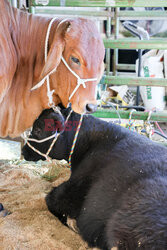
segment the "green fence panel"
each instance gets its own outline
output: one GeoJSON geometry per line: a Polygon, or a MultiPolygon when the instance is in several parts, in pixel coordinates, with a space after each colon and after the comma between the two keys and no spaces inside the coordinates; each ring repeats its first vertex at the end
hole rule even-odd
{"type": "Polygon", "coordinates": [[[144,20],[148,20],[146,19],[150,20],[150,18],[154,18],[154,20],[162,20],[167,19],[167,11],[140,11],[134,10],[136,11],[119,11],[117,15],[120,19],[121,20],[134,20],[143,18],[141,19],[144,20]]]}
{"type": "Polygon", "coordinates": [[[135,65],[131,64],[116,64],[116,69],[119,70],[126,70],[129,71],[127,70],[131,71],[135,71],[135,65]]]}
{"type": "MultiPolygon", "coordinates": [[[[150,18],[154,18],[154,20],[166,20],[167,18],[167,11],[119,11],[117,17],[119,17],[120,20],[130,20],[128,19],[134,20],[139,19],[148,20],[146,19],[150,20],[150,18]]],[[[61,14],[72,14],[76,15],[76,10],[72,11],[73,10],[68,10],[68,8],[66,5],[67,9],[66,10],[58,9],[60,8],[54,9],[54,7],[59,7],[61,6],[59,5],[52,6],[53,8],[48,9],[47,7],[52,7],[49,5],[41,5],[32,5],[38,13],[45,13],[52,14],[56,13],[61,14]],[[41,7],[42,6],[44,7],[42,9],[37,7],[41,7]]],[[[100,12],[95,11],[91,11],[90,16],[94,16],[107,17],[114,17],[114,13],[110,11],[106,10],[105,11],[101,10],[100,12]]],[[[85,15],[85,12],[89,12],[90,11],[85,11],[77,10],[77,14],[80,15],[85,15]]],[[[8,1],[12,2],[10,0],[8,1]]]]}
{"type": "Polygon", "coordinates": [[[130,39],[128,38],[126,39],[119,39],[115,40],[109,39],[104,39],[104,44],[106,48],[117,49],[115,48],[122,49],[163,49],[167,50],[167,39],[160,39],[142,40],[144,41],[133,39],[134,38],[130,39]]]}
{"type": "Polygon", "coordinates": [[[85,16],[89,16],[87,17],[91,16],[98,17],[105,19],[108,17],[112,17],[114,15],[111,12],[107,11],[94,11],[90,10],[92,11],[86,10],[76,10],[78,11],[74,10],[64,9],[63,10],[59,8],[55,9],[56,8],[40,8],[36,7],[35,10],[36,13],[41,14],[50,14],[57,15],[55,14],[60,15],[70,15],[85,16]]]}
{"type": "Polygon", "coordinates": [[[167,1],[165,0],[158,0],[160,1],[154,0],[32,0],[30,1],[32,6],[41,6],[45,5],[50,6],[65,6],[86,7],[166,7],[167,5],[167,1]]]}
{"type": "Polygon", "coordinates": [[[139,77],[127,77],[115,76],[111,76],[105,75],[101,82],[102,83],[116,85],[121,85],[138,86],[167,86],[167,79],[159,78],[153,78],[145,77],[147,78],[142,77],[138,78],[139,77]]]}
{"type": "MultiPolygon", "coordinates": [[[[93,115],[93,116],[103,118],[113,118],[118,119],[118,112],[117,114],[116,110],[111,109],[105,110],[107,109],[98,109],[93,115]]],[[[156,121],[163,122],[167,122],[167,112],[163,111],[163,112],[158,111],[160,112],[153,112],[151,115],[150,121],[156,121]]],[[[132,119],[139,120],[147,120],[149,115],[149,112],[144,112],[134,111],[131,117],[132,119]]],[[[130,113],[132,111],[119,110],[119,114],[122,120],[123,119],[129,119],[130,113]]]]}

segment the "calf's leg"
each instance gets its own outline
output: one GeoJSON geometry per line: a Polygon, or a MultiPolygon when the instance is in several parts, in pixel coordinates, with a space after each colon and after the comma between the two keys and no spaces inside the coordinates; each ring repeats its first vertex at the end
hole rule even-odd
{"type": "Polygon", "coordinates": [[[72,219],[76,219],[79,216],[82,205],[84,201],[84,198],[87,192],[87,183],[85,183],[85,181],[73,179],[68,180],[70,181],[65,182],[57,187],[53,188],[50,193],[46,196],[46,201],[49,211],[57,217],[58,217],[61,222],[66,225],[67,223],[67,216],[72,219]]]}
{"type": "Polygon", "coordinates": [[[50,212],[54,215],[65,225],[68,225],[66,224],[67,220],[67,212],[68,208],[67,205],[68,205],[65,200],[65,194],[64,190],[65,190],[66,183],[63,183],[63,184],[57,187],[54,187],[45,198],[47,206],[50,212]]]}

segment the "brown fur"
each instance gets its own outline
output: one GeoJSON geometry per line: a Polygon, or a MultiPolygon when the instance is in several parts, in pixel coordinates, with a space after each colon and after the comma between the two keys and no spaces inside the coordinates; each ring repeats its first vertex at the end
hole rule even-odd
{"type": "Polygon", "coordinates": [[[97,82],[92,82],[86,83],[86,90],[81,86],[71,100],[73,110],[79,113],[84,112],[87,103],[95,103],[95,91],[96,85],[102,75],[103,71],[104,47],[101,37],[92,21],[80,18],[67,20],[58,26],[62,19],[56,19],[52,26],[49,39],[48,60],[44,64],[44,46],[46,33],[50,18],[36,16],[22,12],[10,6],[7,0],[0,0],[0,60],[1,64],[0,69],[0,136],[5,137],[8,135],[11,137],[15,137],[31,126],[43,109],[48,108],[48,101],[46,88],[46,84],[34,91],[29,91],[33,86],[56,67],[58,68],[50,77],[50,81],[51,89],[55,89],[54,96],[55,105],[61,102],[64,106],[67,106],[69,97],[76,85],[77,79],[68,70],[61,60],[62,54],[72,69],[82,78],[98,78],[97,82]],[[75,65],[70,59],[70,55],[78,57],[82,66],[75,65]]]}

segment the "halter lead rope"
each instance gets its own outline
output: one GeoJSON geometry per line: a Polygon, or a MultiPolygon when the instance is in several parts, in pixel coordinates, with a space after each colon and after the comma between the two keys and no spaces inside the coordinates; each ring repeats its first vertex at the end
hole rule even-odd
{"type": "Polygon", "coordinates": [[[77,128],[73,141],[71,149],[68,160],[70,170],[71,168],[71,158],[74,151],[74,150],[78,136],[82,123],[84,114],[82,114],[80,118],[79,123],[77,127],[77,128]]]}
{"type": "MultiPolygon", "coordinates": [[[[51,107],[55,106],[53,102],[53,96],[54,90],[50,90],[50,85],[49,76],[56,71],[57,65],[55,68],[38,83],[33,87],[32,86],[31,91],[37,89],[43,85],[46,79],[47,85],[47,95],[49,100],[48,105],[51,107]]],[[[96,81],[97,79],[98,78],[93,78],[83,79],[78,76],[69,66],[63,57],[62,55],[61,59],[70,72],[77,78],[77,84],[73,91],[69,97],[69,102],[73,96],[80,86],[81,84],[85,89],[86,87],[85,82],[96,81]]],[[[45,54],[44,52],[45,60],[45,64],[47,60],[48,45],[49,37],[51,28],[53,23],[57,18],[56,17],[52,19],[49,24],[48,27],[46,35],[45,44],[45,54]]],[[[67,20],[68,19],[65,19],[60,22],[58,26],[63,22],[67,20]]]]}

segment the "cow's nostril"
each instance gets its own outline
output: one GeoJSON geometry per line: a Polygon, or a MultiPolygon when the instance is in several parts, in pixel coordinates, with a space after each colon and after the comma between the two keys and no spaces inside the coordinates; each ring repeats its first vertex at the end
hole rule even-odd
{"type": "Polygon", "coordinates": [[[97,105],[93,104],[87,104],[86,107],[86,113],[92,113],[96,111],[97,109],[97,105]]]}

